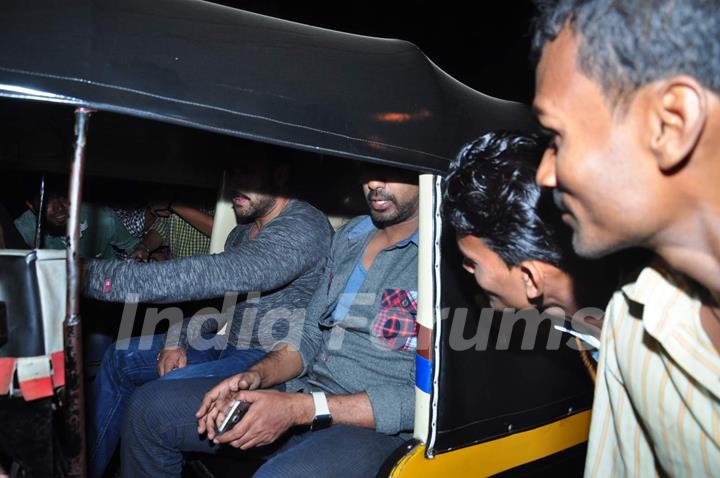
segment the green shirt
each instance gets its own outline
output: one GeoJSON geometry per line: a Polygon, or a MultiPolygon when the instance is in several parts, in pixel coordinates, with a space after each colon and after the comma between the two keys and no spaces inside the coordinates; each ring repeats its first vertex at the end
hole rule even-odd
{"type": "MultiPolygon", "coordinates": [[[[114,259],[118,256],[113,247],[130,254],[140,241],[136,238],[132,237],[120,220],[112,211],[106,208],[83,204],[80,211],[80,235],[79,252],[81,258],[114,259]]],[[[35,242],[37,216],[29,210],[15,220],[15,226],[29,247],[33,247],[35,242]]],[[[46,233],[44,239],[43,249],[66,249],[66,243],[65,236],[52,236],[46,233]]]]}

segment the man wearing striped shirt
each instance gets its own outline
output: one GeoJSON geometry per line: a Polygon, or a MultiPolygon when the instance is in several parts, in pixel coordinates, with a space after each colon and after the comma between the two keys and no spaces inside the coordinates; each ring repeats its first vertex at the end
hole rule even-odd
{"type": "Polygon", "coordinates": [[[555,136],[536,175],[540,185],[552,188],[565,220],[574,228],[573,246],[581,256],[596,257],[637,244],[655,252],[659,258],[615,294],[606,312],[585,476],[717,476],[720,471],[720,213],[720,27],[718,0],[583,1],[561,0],[540,13],[534,47],[541,54],[537,69],[535,105],[541,124],[555,136]]]}

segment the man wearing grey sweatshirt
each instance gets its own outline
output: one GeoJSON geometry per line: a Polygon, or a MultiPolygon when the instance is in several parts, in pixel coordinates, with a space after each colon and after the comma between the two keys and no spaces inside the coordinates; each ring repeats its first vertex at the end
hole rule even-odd
{"type": "MultiPolygon", "coordinates": [[[[233,229],[226,242],[225,253],[190,257],[157,263],[93,261],[87,265],[85,293],[96,299],[120,302],[132,297],[137,301],[162,303],[222,297],[233,299],[249,293],[251,299],[235,304],[226,336],[202,333],[205,323],[195,319],[175,324],[167,337],[159,335],[120,341],[107,351],[93,386],[92,412],[90,418],[89,456],[91,476],[101,476],[119,440],[121,424],[127,401],[138,387],[157,378],[174,379],[193,377],[226,377],[242,371],[264,356],[280,340],[286,339],[291,332],[302,327],[305,309],[318,283],[331,242],[332,230],[325,215],[307,203],[287,197],[283,170],[271,169],[261,163],[233,177],[233,207],[242,224],[233,229]]],[[[212,317],[222,326],[227,312],[212,317]]]]}
{"type": "Polygon", "coordinates": [[[413,176],[377,172],[362,185],[372,214],[355,219],[336,232],[325,271],[309,305],[300,343],[290,341],[277,345],[272,352],[244,372],[219,382],[212,379],[175,380],[146,384],[133,395],[123,427],[120,468],[124,477],[177,477],[181,474],[184,451],[212,453],[236,449],[240,459],[253,447],[267,459],[255,477],[374,477],[386,458],[411,435],[414,413],[414,367],[416,340],[418,186],[413,176]],[[235,426],[219,435],[217,430],[235,399],[249,403],[249,410],[235,426]]]}

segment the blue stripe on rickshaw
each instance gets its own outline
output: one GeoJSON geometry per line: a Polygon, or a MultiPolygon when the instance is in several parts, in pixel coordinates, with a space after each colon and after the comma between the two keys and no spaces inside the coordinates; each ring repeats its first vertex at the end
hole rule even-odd
{"type": "Polygon", "coordinates": [[[428,360],[420,355],[416,354],[416,385],[419,389],[428,394],[431,392],[432,378],[432,363],[428,360]]]}

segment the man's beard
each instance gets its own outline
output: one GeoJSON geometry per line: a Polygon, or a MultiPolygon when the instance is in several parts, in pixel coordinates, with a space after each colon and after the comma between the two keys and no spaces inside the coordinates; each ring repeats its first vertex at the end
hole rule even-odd
{"type": "Polygon", "coordinates": [[[261,217],[268,213],[276,204],[276,199],[272,197],[265,197],[254,200],[250,200],[247,196],[240,194],[248,201],[246,207],[239,211],[234,208],[236,216],[240,222],[245,223],[253,221],[260,217],[261,217]]]}
{"type": "Polygon", "coordinates": [[[411,217],[414,213],[414,203],[410,202],[406,203],[398,203],[394,195],[386,192],[380,192],[377,190],[372,190],[366,195],[366,200],[370,208],[370,213],[372,221],[377,228],[383,228],[400,223],[411,217]],[[388,201],[395,205],[395,211],[393,214],[386,211],[379,212],[372,209],[370,201],[379,199],[388,201]]]}

